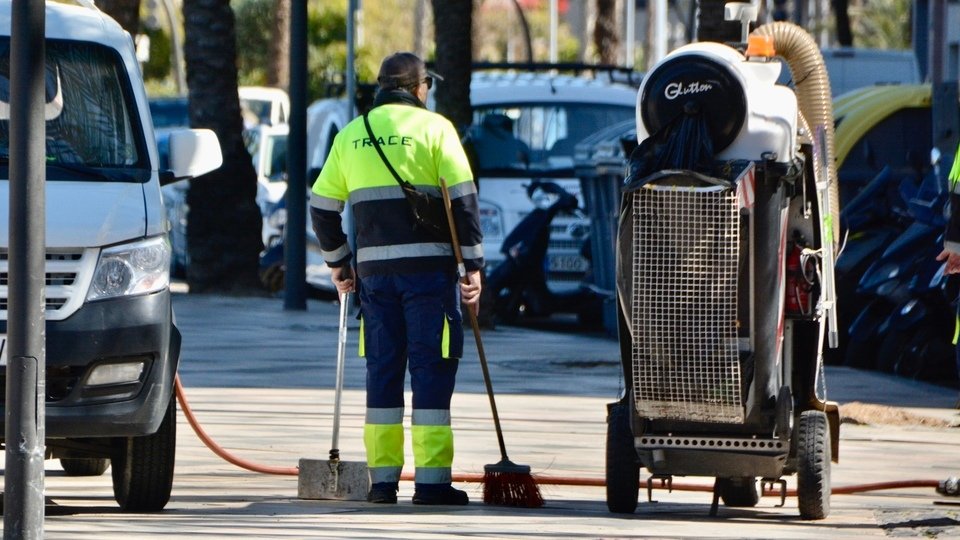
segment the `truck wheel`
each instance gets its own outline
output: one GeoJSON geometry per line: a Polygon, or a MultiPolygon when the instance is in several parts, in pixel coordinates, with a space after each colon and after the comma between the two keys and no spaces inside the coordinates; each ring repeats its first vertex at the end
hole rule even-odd
{"type": "Polygon", "coordinates": [[[830,476],[831,446],[828,420],[825,413],[815,410],[809,410],[801,413],[798,424],[798,432],[796,453],[797,457],[797,484],[798,504],[801,517],[808,520],[817,520],[827,518],[830,508],[831,480],[830,476]]]}
{"type": "Polygon", "coordinates": [[[112,480],[115,499],[124,512],[150,512],[162,510],[169,500],[173,482],[176,441],[176,406],[172,396],[167,411],[158,431],[151,435],[121,439],[120,445],[112,459],[112,480]]]}
{"type": "Polygon", "coordinates": [[[71,477],[94,476],[100,476],[105,472],[110,463],[108,459],[104,458],[60,458],[60,463],[66,475],[71,477]]]}
{"type": "Polygon", "coordinates": [[[629,422],[629,403],[618,402],[609,406],[606,448],[606,500],[609,511],[615,513],[634,513],[638,502],[640,465],[634,444],[629,422]]]}
{"type": "Polygon", "coordinates": [[[735,478],[717,478],[717,490],[725,506],[732,507],[753,507],[757,505],[759,501],[759,495],[756,484],[756,479],[752,477],[739,477],[735,478]]]}

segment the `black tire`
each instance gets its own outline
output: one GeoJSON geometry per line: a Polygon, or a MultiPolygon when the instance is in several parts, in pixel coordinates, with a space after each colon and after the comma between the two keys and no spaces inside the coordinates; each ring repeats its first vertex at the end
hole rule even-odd
{"type": "Polygon", "coordinates": [[[285,267],[283,262],[277,262],[260,271],[259,276],[261,283],[267,291],[273,293],[278,292],[284,289],[285,277],[285,267]]]}
{"type": "Polygon", "coordinates": [[[900,331],[892,330],[883,339],[876,355],[876,370],[886,373],[896,373],[899,365],[909,342],[911,339],[909,334],[900,331]]]}
{"type": "Polygon", "coordinates": [[[735,478],[717,478],[716,488],[725,506],[732,507],[755,507],[760,500],[756,479],[752,477],[737,477],[735,478]]]}
{"type": "Polygon", "coordinates": [[[640,464],[636,451],[630,426],[629,402],[619,402],[609,405],[606,450],[606,499],[609,512],[628,514],[635,512],[638,503],[640,464]]]}
{"type": "Polygon", "coordinates": [[[162,423],[155,434],[122,439],[112,460],[112,476],[114,496],[121,509],[126,512],[153,512],[162,510],[169,500],[172,489],[176,444],[176,405],[172,397],[162,423]]]}
{"type": "Polygon", "coordinates": [[[98,476],[102,475],[106,470],[110,463],[109,459],[103,458],[60,458],[60,463],[66,475],[71,477],[98,476]]]}
{"type": "Polygon", "coordinates": [[[829,424],[825,413],[815,410],[809,410],[801,413],[798,423],[797,435],[797,486],[798,502],[801,518],[808,520],[817,520],[826,518],[830,511],[831,479],[830,475],[831,459],[831,446],[829,424]]]}

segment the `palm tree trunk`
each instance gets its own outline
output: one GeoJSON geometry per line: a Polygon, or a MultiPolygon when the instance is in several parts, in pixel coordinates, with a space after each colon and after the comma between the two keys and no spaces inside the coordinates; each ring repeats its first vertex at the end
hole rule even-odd
{"type": "Polygon", "coordinates": [[[250,157],[242,141],[242,123],[237,88],[235,21],[228,0],[184,0],[185,54],[192,126],[212,129],[219,138],[223,155],[223,167],[191,181],[187,202],[190,209],[187,233],[190,263],[186,276],[191,293],[218,292],[249,293],[261,289],[257,271],[262,242],[261,238],[262,220],[256,201],[257,181],[250,157]]]}
{"type": "Polygon", "coordinates": [[[616,17],[616,0],[597,0],[597,16],[593,36],[595,45],[601,64],[614,65],[617,63],[617,55],[619,44],[619,40],[616,17]]]}
{"type": "Polygon", "coordinates": [[[139,15],[140,7],[140,0],[97,0],[96,4],[98,8],[109,15],[114,19],[130,34],[135,37],[139,32],[140,19],[139,15]]]}
{"type": "Polygon", "coordinates": [[[470,83],[472,67],[472,0],[432,0],[435,30],[436,47],[435,64],[437,72],[445,78],[435,89],[436,108],[437,112],[447,117],[461,131],[472,122],[472,112],[470,100],[470,83]]]}
{"type": "Polygon", "coordinates": [[[275,0],[275,16],[273,21],[272,38],[269,45],[269,63],[267,73],[267,85],[275,87],[288,89],[290,62],[290,28],[291,0],[275,0]]]}
{"type": "Polygon", "coordinates": [[[699,0],[699,21],[697,33],[697,41],[734,42],[741,40],[740,34],[741,30],[738,22],[724,20],[724,5],[727,0],[699,0]]]}

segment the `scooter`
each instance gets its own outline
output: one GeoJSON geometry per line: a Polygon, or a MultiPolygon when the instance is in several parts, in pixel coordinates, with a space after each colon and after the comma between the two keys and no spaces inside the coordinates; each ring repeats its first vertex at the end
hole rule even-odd
{"type": "MultiPolygon", "coordinates": [[[[602,306],[607,295],[594,286],[585,283],[568,292],[555,292],[548,287],[546,276],[547,252],[552,221],[559,213],[575,213],[578,209],[578,199],[554,182],[535,180],[527,188],[527,195],[534,201],[549,201],[540,204],[520,221],[504,240],[500,251],[506,258],[487,274],[485,287],[494,303],[494,313],[499,320],[508,324],[516,323],[522,317],[540,317],[560,313],[575,313],[582,328],[599,328],[602,324],[602,306]]],[[[585,243],[579,253],[589,261],[590,255],[589,244],[585,243]]]]}
{"type": "Polygon", "coordinates": [[[942,273],[942,264],[935,260],[942,244],[943,216],[939,209],[943,209],[946,193],[934,174],[928,174],[918,187],[906,180],[901,184],[901,194],[912,222],[883,252],[863,275],[857,288],[858,296],[872,298],[852,323],[849,330],[850,337],[845,362],[848,366],[872,368],[918,378],[938,377],[944,371],[937,366],[949,362],[949,351],[945,354],[949,341],[952,319],[949,313],[949,303],[943,292],[946,281],[942,273]],[[910,352],[921,349],[925,351],[923,359],[910,352]]]}

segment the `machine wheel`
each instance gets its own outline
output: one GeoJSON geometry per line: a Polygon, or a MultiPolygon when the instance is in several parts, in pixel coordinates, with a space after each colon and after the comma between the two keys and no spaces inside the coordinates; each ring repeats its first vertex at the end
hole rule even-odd
{"type": "Polygon", "coordinates": [[[169,500],[173,481],[176,443],[176,405],[172,396],[162,423],[155,434],[144,436],[123,438],[112,460],[112,480],[115,499],[124,512],[150,512],[162,510],[169,500]]]}
{"type": "Polygon", "coordinates": [[[759,495],[755,477],[737,477],[735,478],[717,478],[717,483],[716,488],[724,504],[729,507],[753,507],[757,505],[759,501],[759,495]]]}
{"type": "Polygon", "coordinates": [[[109,459],[103,458],[60,458],[60,463],[66,475],[74,477],[89,476],[100,476],[105,472],[110,463],[109,459]]]}
{"type": "Polygon", "coordinates": [[[798,504],[801,517],[808,520],[817,520],[826,518],[830,510],[831,479],[830,475],[831,453],[831,445],[828,419],[825,413],[815,410],[809,410],[801,413],[798,423],[797,438],[797,484],[798,504]]]}
{"type": "Polygon", "coordinates": [[[629,403],[619,402],[609,406],[606,448],[606,500],[609,511],[615,513],[633,513],[638,505],[640,465],[634,444],[629,422],[630,418],[629,403]]]}

